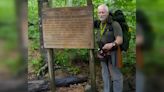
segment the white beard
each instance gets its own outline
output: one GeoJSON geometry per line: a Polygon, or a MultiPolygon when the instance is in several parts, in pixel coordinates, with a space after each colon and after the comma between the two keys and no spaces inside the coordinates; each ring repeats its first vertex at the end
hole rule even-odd
{"type": "Polygon", "coordinates": [[[105,21],[107,17],[105,16],[99,16],[99,20],[101,21],[105,21]]]}

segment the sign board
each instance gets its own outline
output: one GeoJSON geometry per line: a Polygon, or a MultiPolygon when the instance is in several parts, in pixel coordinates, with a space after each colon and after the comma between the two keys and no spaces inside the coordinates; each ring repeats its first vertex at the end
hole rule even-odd
{"type": "Polygon", "coordinates": [[[94,48],[94,44],[93,21],[93,14],[92,7],[90,6],[87,6],[83,7],[73,7],[55,8],[47,8],[42,10],[42,22],[44,47],[47,48],[87,48],[89,49],[94,48]]]}

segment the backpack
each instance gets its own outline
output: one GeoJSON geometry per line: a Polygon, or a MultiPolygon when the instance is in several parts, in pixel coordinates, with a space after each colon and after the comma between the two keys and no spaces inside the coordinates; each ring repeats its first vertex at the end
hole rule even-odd
{"type": "Polygon", "coordinates": [[[123,35],[123,43],[120,45],[121,51],[127,51],[129,47],[129,43],[131,38],[131,33],[129,31],[129,27],[127,23],[124,15],[122,11],[120,10],[116,10],[112,16],[113,21],[117,21],[120,25],[122,29],[123,35]]]}

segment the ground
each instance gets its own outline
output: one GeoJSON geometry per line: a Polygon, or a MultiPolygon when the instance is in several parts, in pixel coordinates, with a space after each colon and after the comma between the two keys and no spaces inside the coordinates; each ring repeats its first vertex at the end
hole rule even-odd
{"type": "MultiPolygon", "coordinates": [[[[59,87],[55,90],[58,90],[55,92],[85,92],[83,91],[89,88],[90,88],[90,82],[89,80],[91,79],[88,79],[88,82],[86,82],[78,84],[71,85],[68,87],[59,87]]],[[[127,74],[125,75],[124,76],[124,92],[134,92],[135,90],[135,77],[133,76],[130,75],[132,74],[127,74]]],[[[86,62],[76,61],[76,63],[72,63],[76,66],[80,68],[80,73],[75,76],[89,76],[89,64],[86,62]]],[[[103,92],[103,84],[101,74],[101,67],[99,63],[97,64],[96,65],[96,84],[98,92],[103,92]]],[[[56,71],[55,74],[56,78],[60,78],[70,76],[70,73],[60,69],[56,71]]],[[[29,71],[29,75],[28,80],[36,80],[36,78],[35,74],[31,72],[31,74],[29,71]]],[[[45,78],[48,79],[48,75],[47,73],[45,78]]]]}

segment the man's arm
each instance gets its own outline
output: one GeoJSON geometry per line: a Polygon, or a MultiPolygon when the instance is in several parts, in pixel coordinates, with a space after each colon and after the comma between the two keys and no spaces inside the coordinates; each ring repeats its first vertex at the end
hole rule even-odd
{"type": "Polygon", "coordinates": [[[119,23],[117,22],[113,22],[113,24],[112,24],[114,32],[115,40],[114,42],[105,44],[103,47],[103,49],[107,49],[108,50],[113,49],[111,48],[117,45],[121,45],[123,42],[123,35],[121,27],[119,23]]]}
{"type": "Polygon", "coordinates": [[[122,29],[119,23],[118,22],[114,22],[113,25],[114,32],[115,38],[116,38],[114,42],[115,42],[119,45],[121,45],[123,42],[123,34],[122,29]]]}

